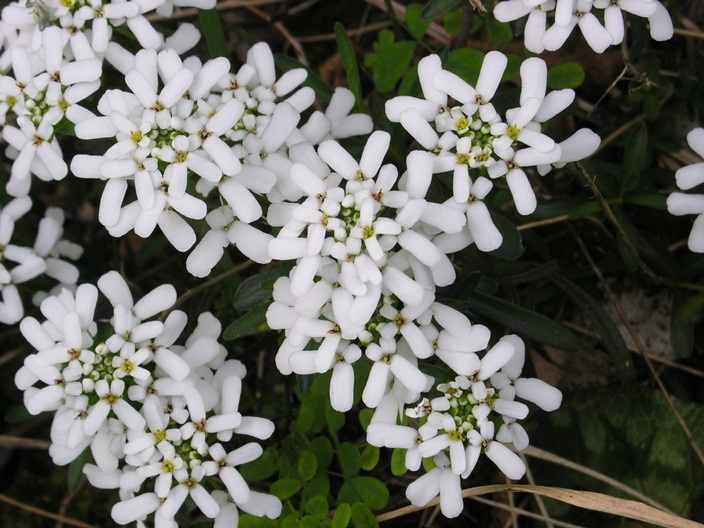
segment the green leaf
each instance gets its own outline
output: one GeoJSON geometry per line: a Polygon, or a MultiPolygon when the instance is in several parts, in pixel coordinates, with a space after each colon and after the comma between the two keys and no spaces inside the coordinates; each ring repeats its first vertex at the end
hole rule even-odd
{"type": "Polygon", "coordinates": [[[338,411],[334,410],[328,402],[326,402],[324,413],[325,413],[325,419],[328,426],[331,431],[338,431],[344,426],[345,422],[345,414],[338,411]]]}
{"type": "Polygon", "coordinates": [[[352,521],[355,528],[378,528],[379,525],[370,509],[366,504],[361,503],[352,504],[351,515],[352,521]]]}
{"type": "Polygon", "coordinates": [[[238,528],[277,528],[280,526],[278,520],[274,520],[263,517],[257,517],[250,514],[240,514],[238,528]]]}
{"type": "Polygon", "coordinates": [[[573,62],[566,62],[553,67],[548,72],[547,83],[548,87],[554,90],[564,89],[568,88],[573,89],[578,87],[585,81],[585,72],[583,68],[579,63],[573,62]]]}
{"type": "Polygon", "coordinates": [[[596,330],[603,340],[608,353],[611,357],[617,375],[623,382],[635,378],[635,370],[631,355],[620,332],[599,302],[577,285],[560,275],[555,274],[552,279],[555,285],[566,293],[574,302],[576,306],[582,309],[592,322],[596,330]]]}
{"type": "Polygon", "coordinates": [[[332,522],[331,528],[346,528],[350,522],[351,516],[351,508],[349,504],[343,503],[338,506],[333,517],[332,522]]]}
{"type": "Polygon", "coordinates": [[[392,453],[391,464],[391,471],[393,475],[398,476],[402,476],[408,471],[405,462],[407,449],[395,448],[392,453]]]}
{"type": "Polygon", "coordinates": [[[357,475],[361,467],[361,457],[358,449],[353,443],[346,442],[339,445],[337,451],[338,459],[342,473],[346,476],[352,476],[357,475]]]}
{"type": "Polygon", "coordinates": [[[229,58],[229,52],[227,42],[220,19],[218,12],[214,9],[205,10],[197,9],[201,28],[201,33],[204,35],[209,52],[212,58],[221,57],[229,58]]]}
{"type": "Polygon", "coordinates": [[[306,481],[311,480],[317,471],[317,458],[312,452],[308,451],[303,451],[300,456],[298,462],[298,470],[301,480],[306,481]]]}
{"type": "Polygon", "coordinates": [[[430,22],[421,20],[421,16],[423,9],[423,5],[416,3],[412,3],[406,6],[405,20],[410,33],[417,41],[421,41],[430,26],[430,22]]]}
{"type": "Polygon", "coordinates": [[[502,235],[503,239],[501,246],[488,253],[491,255],[502,260],[509,261],[514,261],[521,257],[524,251],[521,235],[513,223],[501,215],[492,213],[491,216],[493,222],[502,235]]]}
{"type": "Polygon", "coordinates": [[[330,494],[330,483],[327,474],[323,473],[319,473],[308,482],[305,487],[304,490],[307,496],[311,496],[320,495],[326,497],[330,494]]]}
{"type": "Polygon", "coordinates": [[[640,194],[638,195],[629,195],[624,198],[624,203],[626,203],[659,210],[667,210],[666,196],[655,194],[640,194]]]}
{"type": "Polygon", "coordinates": [[[87,463],[91,463],[93,460],[91,450],[87,447],[79,456],[70,463],[68,470],[68,488],[69,492],[75,491],[83,478],[83,468],[87,463]]]}
{"type": "Polygon", "coordinates": [[[429,0],[423,9],[421,15],[421,20],[426,21],[430,21],[451,11],[463,4],[464,0],[429,0]]]}
{"type": "Polygon", "coordinates": [[[32,420],[37,417],[29,413],[29,412],[24,405],[20,405],[10,409],[6,414],[4,419],[6,423],[20,423],[32,420]]]}
{"type": "Polygon", "coordinates": [[[376,478],[365,476],[358,476],[351,479],[352,483],[363,502],[373,510],[378,510],[382,509],[387,505],[389,498],[389,492],[385,485],[376,478]]]}
{"type": "Polygon", "coordinates": [[[645,125],[641,122],[632,130],[624,148],[624,154],[622,166],[621,192],[621,196],[628,193],[637,185],[640,174],[649,164],[648,139],[648,134],[645,125]]]}
{"type": "Polygon", "coordinates": [[[363,449],[361,456],[361,466],[363,470],[369,471],[373,469],[377,464],[379,460],[380,454],[380,450],[377,446],[368,445],[363,449]]]}
{"type": "Polygon", "coordinates": [[[579,338],[570,330],[549,318],[535,312],[500,299],[475,291],[463,301],[472,311],[496,322],[523,337],[537,342],[563,350],[572,351],[578,350],[580,345],[579,338]]]}
{"type": "Polygon", "coordinates": [[[244,311],[264,302],[272,299],[273,283],[280,277],[288,274],[290,270],[286,267],[281,267],[260,273],[246,279],[240,284],[235,293],[233,300],[233,307],[239,311],[244,311]]]}
{"type": "Polygon", "coordinates": [[[385,29],[380,32],[378,41],[374,45],[375,53],[368,55],[365,62],[372,70],[372,78],[376,88],[379,92],[384,93],[392,91],[411,64],[417,45],[415,41],[406,40],[394,42],[394,34],[389,30],[385,29]]]}
{"type": "Polygon", "coordinates": [[[302,528],[320,528],[321,525],[319,520],[313,516],[305,516],[300,520],[299,527],[302,528]]]}
{"type": "Polygon", "coordinates": [[[273,459],[277,455],[272,448],[268,448],[260,457],[238,467],[238,470],[247,481],[254,480],[265,480],[272,476],[277,471],[277,467],[273,459]]]}
{"type": "Polygon", "coordinates": [[[476,85],[481,68],[485,55],[484,53],[479,51],[468,48],[461,48],[450,52],[447,60],[444,65],[444,69],[456,74],[472,86],[476,85]]]}
{"type": "Polygon", "coordinates": [[[676,296],[671,318],[670,331],[670,341],[673,349],[679,357],[689,357],[692,352],[694,341],[694,326],[695,318],[704,308],[704,294],[700,294],[690,298],[684,302],[680,302],[676,296]]]}
{"type": "Polygon", "coordinates": [[[315,455],[317,460],[317,467],[321,469],[327,469],[329,466],[333,458],[333,447],[328,439],[324,437],[315,437],[311,442],[309,447],[315,455]]]}
{"type": "Polygon", "coordinates": [[[373,409],[362,409],[359,414],[359,419],[360,423],[365,433],[370,423],[374,413],[373,409]]]}
{"type": "Polygon", "coordinates": [[[464,18],[464,14],[460,11],[453,11],[446,14],[443,19],[443,26],[450,36],[454,37],[458,36],[461,29],[464,18]]]}
{"type": "Polygon", "coordinates": [[[301,68],[305,69],[308,75],[306,79],[301,86],[307,86],[313,89],[316,93],[316,97],[326,103],[330,103],[334,90],[324,81],[320,77],[317,73],[296,59],[283,54],[275,54],[275,65],[284,73],[290,70],[301,68]]]}
{"type": "Polygon", "coordinates": [[[485,21],[487,32],[487,36],[497,49],[502,49],[508,46],[513,41],[513,33],[509,24],[501,22],[492,17],[487,17],[485,21]]]}
{"type": "Polygon", "coordinates": [[[316,495],[310,499],[306,502],[304,508],[305,512],[311,515],[319,520],[323,520],[327,517],[329,509],[328,503],[326,497],[320,495],[316,495]]]}
{"type": "Polygon", "coordinates": [[[559,269],[557,262],[553,260],[541,265],[533,267],[527,271],[514,275],[500,279],[502,283],[509,284],[521,284],[533,282],[549,277],[556,273],[559,269]]]}
{"type": "Polygon", "coordinates": [[[270,303],[266,302],[251,309],[242,316],[229,325],[223,333],[224,340],[233,340],[245,336],[255,334],[269,329],[266,320],[266,313],[270,303]]]}
{"type": "Polygon", "coordinates": [[[357,111],[362,111],[364,107],[363,102],[361,84],[356,57],[353,46],[344,26],[340,22],[336,22],[334,26],[334,30],[338,47],[347,76],[348,84],[349,88],[355,96],[356,103],[355,107],[357,111]]]}
{"type": "Polygon", "coordinates": [[[302,485],[301,480],[290,478],[285,478],[275,482],[271,485],[270,492],[277,497],[282,500],[288,499],[297,493],[301,489],[302,485]]]}

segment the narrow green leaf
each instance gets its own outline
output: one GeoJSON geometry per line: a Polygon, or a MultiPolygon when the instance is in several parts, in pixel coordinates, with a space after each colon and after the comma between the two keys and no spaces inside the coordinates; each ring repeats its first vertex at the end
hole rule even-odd
{"type": "Polygon", "coordinates": [[[632,130],[624,148],[624,154],[622,166],[621,192],[621,196],[628,193],[634,188],[638,181],[640,172],[649,165],[648,138],[647,130],[644,123],[641,122],[632,130]]]}
{"type": "Polygon", "coordinates": [[[566,293],[574,302],[577,307],[581,308],[591,320],[602,339],[606,348],[612,359],[618,377],[623,381],[627,381],[635,377],[635,371],[632,359],[625,342],[618,329],[599,302],[577,285],[560,275],[556,274],[551,278],[555,285],[566,293]]]}
{"type": "Polygon", "coordinates": [[[349,504],[343,503],[338,506],[333,517],[332,522],[331,528],[346,528],[350,522],[351,516],[351,508],[349,504]]]}
{"type": "Polygon", "coordinates": [[[421,15],[421,20],[428,22],[453,10],[461,5],[464,0],[429,0],[423,9],[421,15]]]}
{"type": "Polygon", "coordinates": [[[573,62],[566,62],[553,67],[548,72],[547,84],[549,88],[556,90],[569,88],[572,89],[579,87],[584,82],[585,76],[585,72],[583,68],[579,63],[573,62]]]}
{"type": "Polygon", "coordinates": [[[406,7],[405,20],[410,33],[417,41],[421,41],[430,26],[430,22],[422,20],[421,16],[423,9],[423,5],[416,3],[411,3],[406,7]]]}
{"type": "Polygon", "coordinates": [[[301,480],[306,481],[311,480],[317,471],[317,458],[312,452],[308,451],[303,451],[300,456],[298,462],[298,470],[301,480]]]}
{"type": "Polygon", "coordinates": [[[363,470],[369,471],[373,469],[377,464],[379,460],[380,454],[380,450],[377,446],[368,445],[363,449],[361,456],[361,466],[363,470]]]}
{"type": "Polygon", "coordinates": [[[212,58],[221,57],[229,58],[229,52],[227,42],[220,19],[218,12],[214,9],[205,10],[197,9],[201,28],[201,33],[204,35],[209,52],[212,58]]]}
{"type": "Polygon", "coordinates": [[[690,298],[686,302],[681,302],[676,298],[671,318],[670,331],[670,340],[674,351],[681,357],[689,357],[692,353],[694,341],[694,319],[704,308],[704,294],[700,294],[690,298]]]}
{"type": "Polygon", "coordinates": [[[555,348],[570,351],[577,351],[580,345],[579,338],[567,328],[540,314],[497,298],[475,291],[464,300],[469,309],[500,324],[521,336],[555,348]]]}
{"type": "Polygon", "coordinates": [[[626,203],[659,210],[667,210],[666,196],[655,194],[639,194],[637,195],[629,195],[624,198],[624,203],[626,203]]]}
{"type": "Polygon", "coordinates": [[[253,308],[229,325],[223,333],[224,340],[233,340],[245,336],[254,334],[268,329],[266,321],[266,313],[269,305],[268,301],[253,308]]]}
{"type": "Polygon", "coordinates": [[[524,250],[522,242],[522,236],[513,223],[501,215],[491,213],[491,217],[493,222],[502,235],[503,239],[501,246],[488,253],[491,255],[502,260],[509,261],[515,261],[523,254],[524,250]]]}
{"type": "Polygon", "coordinates": [[[357,111],[362,111],[364,107],[363,102],[361,84],[356,57],[353,46],[344,26],[340,22],[336,22],[334,26],[334,30],[336,37],[338,47],[347,76],[348,82],[348,86],[355,96],[356,104],[355,106],[357,111]]]}
{"type": "Polygon", "coordinates": [[[352,506],[351,513],[352,521],[355,528],[378,528],[379,525],[369,507],[363,503],[357,503],[352,506]]]}
{"type": "Polygon", "coordinates": [[[361,467],[361,457],[358,449],[354,444],[347,442],[338,445],[337,453],[338,459],[342,473],[346,476],[353,476],[357,474],[361,467]]]}
{"type": "Polygon", "coordinates": [[[93,462],[92,454],[90,449],[86,448],[79,456],[70,463],[68,470],[68,488],[69,492],[75,491],[83,477],[83,467],[88,463],[93,462]]]}
{"type": "Polygon", "coordinates": [[[329,85],[318,76],[318,74],[294,58],[280,54],[275,54],[275,62],[277,67],[284,72],[294,69],[302,68],[305,69],[308,75],[302,86],[307,86],[312,88],[316,92],[316,97],[326,103],[330,102],[334,91],[329,85]]]}
{"type": "Polygon", "coordinates": [[[385,485],[379,480],[375,478],[366,476],[357,476],[352,479],[352,483],[362,500],[370,509],[375,510],[383,509],[387,505],[389,497],[389,492],[385,485]]]}
{"type": "Polygon", "coordinates": [[[260,273],[246,279],[240,284],[235,293],[233,300],[233,307],[238,311],[244,311],[253,307],[261,303],[272,299],[273,282],[281,276],[287,275],[289,271],[285,266],[260,273]]]}
{"type": "Polygon", "coordinates": [[[500,279],[502,283],[511,284],[521,284],[531,282],[550,277],[560,269],[556,261],[550,261],[542,265],[533,267],[527,271],[511,276],[500,279]]]}
{"type": "Polygon", "coordinates": [[[296,494],[301,489],[302,485],[301,480],[290,478],[285,478],[271,484],[270,492],[277,497],[282,500],[289,498],[296,494]]]}

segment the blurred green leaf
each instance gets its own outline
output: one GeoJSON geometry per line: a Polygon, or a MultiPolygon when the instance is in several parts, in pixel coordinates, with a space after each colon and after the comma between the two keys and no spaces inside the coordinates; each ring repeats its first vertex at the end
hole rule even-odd
{"type": "Polygon", "coordinates": [[[424,37],[430,25],[430,21],[425,21],[420,18],[423,10],[423,5],[418,3],[412,3],[406,6],[405,19],[409,31],[414,38],[419,41],[424,37]]]}
{"type": "Polygon", "coordinates": [[[363,101],[360,77],[356,57],[353,46],[344,26],[340,22],[336,22],[334,26],[334,30],[336,37],[338,47],[347,76],[348,83],[348,87],[355,96],[356,103],[355,107],[357,111],[363,111],[364,106],[363,101]]]}
{"type": "Polygon", "coordinates": [[[228,340],[233,340],[238,338],[268,330],[266,319],[266,312],[270,303],[263,303],[252,308],[241,317],[237,319],[227,327],[223,333],[223,339],[228,340]]]}
{"type": "Polygon", "coordinates": [[[689,357],[692,353],[694,342],[694,327],[695,319],[704,309],[704,293],[690,298],[682,303],[677,295],[673,304],[670,326],[670,342],[676,354],[681,357],[689,357]]]}
{"type": "Polygon", "coordinates": [[[370,509],[375,510],[383,509],[387,505],[389,497],[389,492],[385,485],[379,480],[375,478],[366,476],[358,476],[351,479],[352,483],[362,500],[370,509]]]}
{"type": "Polygon", "coordinates": [[[645,125],[641,122],[632,130],[626,142],[622,166],[621,196],[629,193],[637,184],[641,171],[649,166],[648,139],[648,134],[645,125]]]}
{"type": "Polygon", "coordinates": [[[408,471],[406,467],[405,461],[407,449],[403,449],[397,448],[393,449],[391,461],[391,471],[393,475],[398,476],[402,476],[408,471]]]}
{"type": "Polygon", "coordinates": [[[622,382],[635,378],[635,370],[631,355],[620,332],[599,302],[578,286],[561,275],[556,274],[552,276],[552,281],[572,299],[575,305],[583,311],[592,322],[596,330],[603,340],[606,348],[611,357],[616,373],[622,382]]]}
{"type": "Polygon", "coordinates": [[[476,291],[468,296],[463,302],[470,310],[499,324],[523,337],[549,346],[568,351],[578,350],[580,345],[579,338],[570,330],[545,316],[501,299],[489,296],[476,291]]]}
{"type": "Polygon", "coordinates": [[[365,65],[371,68],[373,81],[377,90],[382,93],[390,92],[402,77],[411,64],[417,45],[416,41],[404,40],[395,42],[393,32],[386,29],[380,30],[378,41],[373,44],[374,52],[367,55],[365,59],[365,65]]]}
{"type": "Polygon", "coordinates": [[[583,68],[579,63],[573,62],[566,62],[553,67],[548,71],[547,84],[549,88],[554,90],[567,89],[573,89],[578,87],[584,82],[585,76],[585,72],[583,68]]]}
{"type": "Polygon", "coordinates": [[[667,210],[666,196],[658,194],[641,194],[639,195],[629,195],[624,198],[624,203],[626,203],[663,211],[667,210]]]}
{"type": "Polygon", "coordinates": [[[301,480],[290,478],[285,478],[273,483],[270,488],[270,492],[277,497],[282,500],[288,499],[297,493],[301,489],[302,485],[301,480]]]}
{"type": "Polygon", "coordinates": [[[345,414],[335,410],[330,406],[329,402],[326,401],[324,412],[326,422],[331,431],[338,431],[344,426],[345,422],[345,414]]]}
{"type": "Polygon", "coordinates": [[[514,261],[521,257],[524,251],[521,234],[513,223],[504,217],[498,214],[491,213],[491,217],[494,224],[502,235],[503,239],[501,246],[488,253],[499,259],[507,261],[514,261]]]}
{"type": "Polygon", "coordinates": [[[338,446],[337,451],[337,455],[342,473],[346,476],[352,476],[357,474],[361,467],[361,457],[358,449],[353,443],[345,442],[338,446]]]}
{"type": "Polygon", "coordinates": [[[281,267],[266,271],[245,279],[236,290],[233,302],[233,307],[239,311],[243,311],[253,307],[261,303],[272,299],[273,283],[280,277],[288,274],[289,270],[285,267],[281,267]]]}
{"type": "Polygon", "coordinates": [[[450,36],[455,37],[458,35],[461,29],[464,16],[462,11],[453,11],[446,14],[443,19],[443,26],[450,36]]]}
{"type": "Polygon", "coordinates": [[[303,451],[300,455],[298,462],[298,470],[301,480],[306,481],[311,480],[317,471],[317,458],[312,452],[308,451],[303,451]]]}
{"type": "Polygon", "coordinates": [[[363,470],[369,471],[373,469],[377,464],[379,460],[380,454],[380,450],[377,446],[367,445],[362,452],[360,463],[363,470]]]}
{"type": "Polygon", "coordinates": [[[350,521],[351,517],[351,508],[349,504],[343,503],[338,506],[333,517],[332,522],[331,528],[346,528],[350,521]]]}
{"type": "Polygon", "coordinates": [[[464,0],[429,0],[426,4],[422,11],[421,20],[426,21],[430,21],[451,11],[463,4],[464,0]]]}
{"type": "Polygon", "coordinates": [[[220,19],[218,12],[214,9],[205,10],[197,9],[201,30],[204,37],[210,54],[212,58],[221,57],[229,58],[229,52],[227,42],[220,19]]]}
{"type": "Polygon", "coordinates": [[[467,48],[460,48],[450,52],[447,60],[444,65],[445,69],[457,75],[472,86],[476,85],[481,68],[485,55],[483,52],[467,48]]]}
{"type": "Polygon", "coordinates": [[[497,49],[504,49],[513,41],[513,33],[509,24],[507,23],[500,22],[493,17],[486,17],[485,22],[487,32],[487,36],[497,49]]]}
{"type": "Polygon", "coordinates": [[[319,520],[323,520],[327,517],[329,510],[327,499],[323,496],[317,495],[306,501],[304,508],[305,512],[313,516],[319,520]]]}
{"type": "Polygon", "coordinates": [[[378,528],[379,525],[370,509],[366,504],[361,503],[357,503],[352,506],[351,515],[353,524],[355,528],[378,528]]]}
{"type": "Polygon", "coordinates": [[[370,423],[374,413],[373,409],[362,409],[359,414],[359,418],[360,424],[366,433],[367,428],[370,423]]]}

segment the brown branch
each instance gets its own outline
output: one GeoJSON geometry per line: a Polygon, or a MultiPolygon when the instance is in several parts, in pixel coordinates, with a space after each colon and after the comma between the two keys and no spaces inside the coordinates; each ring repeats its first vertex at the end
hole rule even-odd
{"type": "MultiPolygon", "coordinates": [[[[291,34],[282,22],[273,22],[273,26],[276,28],[295,50],[298,60],[303,64],[307,66],[309,65],[305,52],[299,40],[291,34]]],[[[254,6],[245,6],[248,10],[257,16],[268,22],[272,22],[271,16],[254,6]]]]}
{"type": "Polygon", "coordinates": [[[567,225],[580,248],[581,251],[586,258],[622,322],[626,327],[630,335],[643,358],[652,376],[666,400],[667,404],[680,426],[684,432],[688,442],[699,459],[704,467],[704,455],[695,440],[689,428],[681,415],[674,405],[674,403],[656,370],[650,357],[646,351],[638,335],[617,299],[617,298],[610,288],[600,270],[581,238],[569,222],[567,225]]]}
{"type": "Polygon", "coordinates": [[[0,448],[6,448],[11,449],[15,448],[26,449],[36,449],[47,450],[51,444],[51,442],[44,440],[27,438],[9,435],[0,435],[0,448]]]}
{"type": "Polygon", "coordinates": [[[542,220],[528,223],[516,226],[517,230],[521,231],[552,224],[563,222],[570,219],[570,215],[564,215],[556,217],[542,220]]]}
{"type": "Polygon", "coordinates": [[[62,522],[67,525],[79,528],[96,528],[95,526],[70,518],[47,511],[24,503],[2,494],[0,494],[0,500],[21,509],[43,517],[62,522]]]}

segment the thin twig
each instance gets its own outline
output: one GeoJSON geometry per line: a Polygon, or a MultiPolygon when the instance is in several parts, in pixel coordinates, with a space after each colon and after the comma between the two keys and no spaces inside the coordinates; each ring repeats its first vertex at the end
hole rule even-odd
{"type": "Polygon", "coordinates": [[[471,497],[470,499],[477,502],[501,509],[509,511],[513,514],[518,514],[525,517],[545,522],[549,526],[557,526],[563,528],[582,528],[582,526],[552,519],[544,515],[540,515],[521,508],[508,506],[506,504],[481,497],[471,497]]]}
{"type": "MultiPolygon", "coordinates": [[[[293,47],[300,62],[306,66],[309,65],[305,52],[299,40],[291,34],[281,21],[277,21],[273,23],[273,25],[289,43],[293,47]]],[[[246,5],[244,7],[257,16],[268,22],[272,23],[272,18],[268,14],[254,6],[246,5]]]]}
{"type": "MultiPolygon", "coordinates": [[[[384,28],[390,27],[393,24],[389,21],[383,21],[364,26],[359,28],[347,30],[347,34],[350,36],[358,36],[370,32],[374,32],[384,28]]],[[[326,33],[324,34],[305,36],[301,36],[297,37],[297,40],[302,43],[310,43],[336,40],[336,35],[333,33],[326,33]]]]}
{"type": "Polygon", "coordinates": [[[532,222],[516,226],[517,230],[521,231],[552,224],[563,222],[570,219],[570,215],[563,215],[556,217],[532,222]]]}
{"type": "Polygon", "coordinates": [[[65,524],[79,528],[96,528],[95,526],[70,518],[56,514],[24,503],[11,498],[0,493],[0,501],[5,502],[11,505],[43,517],[63,522],[65,524]]]}
{"type": "Polygon", "coordinates": [[[605,148],[609,144],[617,138],[642,121],[646,118],[645,114],[641,114],[623,124],[617,129],[606,137],[601,143],[597,149],[594,153],[595,155],[605,148]]]}
{"type": "Polygon", "coordinates": [[[47,450],[51,444],[51,442],[44,440],[27,438],[9,435],[0,435],[0,448],[7,448],[12,449],[16,448],[27,449],[36,449],[47,450]]]}
{"type": "Polygon", "coordinates": [[[161,320],[165,319],[169,312],[177,308],[190,298],[204,290],[211,287],[225,279],[246,269],[254,264],[250,259],[238,265],[233,267],[219,275],[187,291],[180,297],[176,301],[169,311],[162,313],[161,320]]]}
{"type": "Polygon", "coordinates": [[[16,357],[21,354],[24,349],[20,347],[7,352],[0,356],[0,366],[1,366],[11,361],[16,357]]]}
{"type": "Polygon", "coordinates": [[[653,272],[642,260],[637,250],[633,245],[618,221],[613,212],[601,193],[596,184],[582,166],[576,162],[577,169],[582,178],[592,191],[597,201],[607,218],[614,227],[627,250],[636,263],[639,269],[649,278],[653,281],[658,284],[662,282],[662,278],[653,272]]]}
{"type": "Polygon", "coordinates": [[[649,497],[626,485],[608,476],[564,458],[533,446],[529,446],[520,453],[528,456],[568,468],[598,480],[635,498],[636,498],[649,505],[669,513],[673,512],[649,497]]]}
{"type": "MultiPolygon", "coordinates": [[[[649,356],[653,361],[674,369],[680,370],[699,377],[704,378],[704,372],[700,370],[684,365],[675,362],[667,359],[651,355],[649,356]]],[[[568,321],[561,321],[562,324],[577,332],[595,339],[604,340],[598,333],[568,321]]],[[[634,345],[628,344],[626,346],[631,353],[640,354],[640,351],[634,345]]]]}
{"type": "MultiPolygon", "coordinates": [[[[88,481],[87,482],[87,477],[83,476],[78,486],[70,493],[65,496],[61,503],[59,510],[59,515],[64,516],[67,510],[71,503],[75,498],[83,489],[88,481]]],[[[55,528],[63,528],[64,522],[60,521],[56,524],[55,528]]]]}
{"type": "Polygon", "coordinates": [[[621,72],[605,91],[601,96],[594,104],[590,111],[590,115],[594,111],[603,100],[616,85],[625,75],[629,71],[629,66],[630,65],[626,64],[621,72]]]}
{"type": "Polygon", "coordinates": [[[608,285],[601,271],[592,257],[584,243],[569,222],[567,225],[585,257],[589,263],[618,315],[627,329],[636,346],[639,350],[652,376],[666,400],[667,404],[680,426],[684,432],[688,442],[704,467],[704,455],[695,440],[689,428],[681,415],[675,406],[674,403],[656,370],[650,357],[643,346],[640,338],[622,308],[617,298],[608,285]]]}

